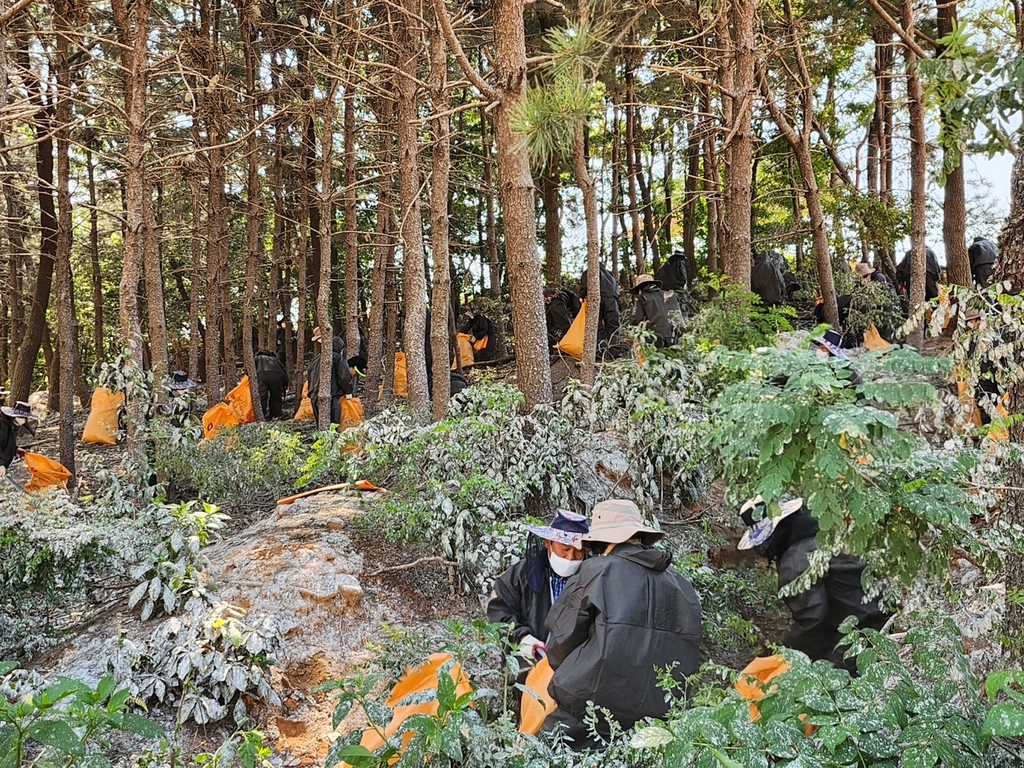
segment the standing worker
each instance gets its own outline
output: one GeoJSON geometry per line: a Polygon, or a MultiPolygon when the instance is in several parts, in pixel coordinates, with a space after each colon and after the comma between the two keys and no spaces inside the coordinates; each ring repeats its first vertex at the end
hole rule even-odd
{"type": "MultiPolygon", "coordinates": [[[[614,344],[617,339],[617,335],[620,325],[620,308],[618,283],[614,275],[601,263],[599,267],[600,285],[599,308],[599,324],[598,339],[599,347],[614,344]]],[[[588,270],[584,269],[581,275],[579,297],[584,300],[588,298],[588,270]]]]}
{"type": "Polygon", "coordinates": [[[983,289],[991,285],[998,256],[997,246],[992,240],[982,237],[976,237],[968,250],[973,282],[983,289]]]}
{"type": "MultiPolygon", "coordinates": [[[[340,402],[339,397],[353,393],[353,382],[349,368],[345,340],[336,335],[331,341],[331,379],[330,386],[331,412],[331,424],[340,424],[341,419],[340,402]]],[[[314,414],[315,421],[319,422],[319,398],[321,353],[313,358],[307,370],[308,392],[314,414]]],[[[312,342],[323,345],[320,330],[318,327],[314,332],[312,342]]]]}
{"type": "Polygon", "coordinates": [[[580,309],[580,299],[565,287],[548,286],[543,289],[546,308],[545,315],[549,347],[553,350],[569,330],[580,309]]]}
{"type": "Polygon", "coordinates": [[[275,354],[268,350],[259,350],[255,356],[255,364],[262,410],[265,415],[272,419],[279,419],[282,414],[283,399],[289,383],[289,378],[283,364],[275,354]]]}
{"type": "Polygon", "coordinates": [[[751,290],[760,297],[763,306],[772,307],[781,305],[787,296],[787,290],[784,277],[778,265],[764,253],[755,253],[751,270],[751,290]]]}

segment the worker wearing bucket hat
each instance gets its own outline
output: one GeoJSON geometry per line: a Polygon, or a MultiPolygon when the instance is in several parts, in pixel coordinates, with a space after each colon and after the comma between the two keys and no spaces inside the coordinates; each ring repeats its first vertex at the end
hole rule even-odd
{"type": "Polygon", "coordinates": [[[18,430],[22,427],[29,428],[29,423],[38,421],[37,417],[32,413],[30,405],[26,402],[19,401],[13,406],[0,406],[0,478],[4,477],[18,450],[16,438],[18,430]]]}
{"type": "MultiPolygon", "coordinates": [[[[610,500],[595,504],[590,531],[581,539],[603,555],[585,560],[552,609],[546,622],[550,633],[547,649],[549,662],[555,670],[549,691],[559,707],[544,722],[545,731],[562,730],[575,749],[601,746],[601,740],[592,738],[584,721],[589,701],[606,710],[626,729],[645,717],[663,717],[667,711],[664,691],[658,687],[658,670],[670,668],[676,681],[682,682],[699,667],[698,650],[701,638],[701,607],[690,583],[671,567],[672,553],[651,547],[664,533],[646,522],[636,504],[627,500],[610,500]]],[[[608,722],[601,720],[597,725],[598,734],[606,738],[611,731],[608,722]]]]}
{"type": "MultiPolygon", "coordinates": [[[[836,647],[842,636],[838,629],[848,616],[854,616],[860,628],[881,629],[890,616],[879,608],[878,600],[866,601],[862,580],[865,565],[861,559],[849,554],[838,554],[830,560],[828,572],[807,590],[784,599],[793,619],[782,641],[783,645],[801,651],[813,660],[824,659],[839,667],[855,672],[853,660],[844,659],[842,650],[836,647]]],[[[816,550],[817,522],[800,498],[784,497],[777,503],[768,504],[758,495],[741,505],[740,516],[748,528],[737,547],[742,550],[753,549],[777,567],[779,589],[799,579],[810,568],[810,554],[816,550]]]]}
{"type": "Polygon", "coordinates": [[[534,661],[545,653],[545,642],[540,638],[546,638],[545,621],[553,603],[558,599],[570,577],[577,571],[583,559],[582,538],[589,530],[585,516],[559,509],[549,526],[529,526],[525,557],[499,576],[495,582],[487,606],[488,620],[493,623],[505,623],[512,626],[512,639],[520,645],[520,655],[534,661]]]}

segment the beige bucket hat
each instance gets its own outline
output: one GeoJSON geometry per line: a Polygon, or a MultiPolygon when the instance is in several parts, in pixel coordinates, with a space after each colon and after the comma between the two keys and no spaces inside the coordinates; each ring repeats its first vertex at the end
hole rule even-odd
{"type": "Polygon", "coordinates": [[[644,274],[637,277],[635,281],[634,286],[630,289],[630,293],[634,293],[640,290],[644,286],[648,284],[652,284],[659,288],[663,287],[661,283],[651,275],[644,274]]]}
{"type": "Polygon", "coordinates": [[[650,527],[646,524],[637,505],[632,501],[620,499],[611,499],[596,504],[593,509],[590,531],[581,538],[582,542],[601,542],[611,544],[623,543],[639,535],[644,544],[652,544],[664,536],[664,532],[650,527]]]}

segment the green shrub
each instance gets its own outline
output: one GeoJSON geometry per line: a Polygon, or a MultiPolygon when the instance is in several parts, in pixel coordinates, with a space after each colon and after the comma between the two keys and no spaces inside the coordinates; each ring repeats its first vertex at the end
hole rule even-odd
{"type": "Polygon", "coordinates": [[[779,333],[793,330],[791,320],[797,316],[795,310],[790,306],[764,307],[758,295],[717,275],[703,274],[703,282],[697,289],[698,295],[708,297],[700,301],[701,310],[692,318],[691,325],[698,347],[706,350],[719,345],[732,349],[750,349],[774,343],[779,333]]]}

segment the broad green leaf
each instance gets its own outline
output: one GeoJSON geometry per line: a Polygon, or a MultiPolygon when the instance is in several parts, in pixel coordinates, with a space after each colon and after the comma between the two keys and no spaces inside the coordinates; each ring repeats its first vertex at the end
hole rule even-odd
{"type": "Polygon", "coordinates": [[[1018,737],[1024,735],[1024,709],[1014,703],[996,703],[988,712],[982,727],[982,732],[987,736],[1010,737],[1018,737]]]}
{"type": "Polygon", "coordinates": [[[335,751],[329,756],[328,766],[342,762],[348,763],[353,768],[376,768],[387,763],[385,759],[379,757],[366,748],[360,745],[350,745],[335,751]],[[330,760],[334,760],[333,764],[330,760]]]}
{"type": "Polygon", "coordinates": [[[437,685],[437,695],[439,706],[439,713],[443,714],[451,710],[454,706],[456,699],[456,685],[448,670],[443,668],[438,672],[437,685]]]}
{"type": "Polygon", "coordinates": [[[354,703],[353,698],[346,696],[339,699],[332,717],[332,728],[336,729],[347,716],[351,710],[354,703]]]}
{"type": "Polygon", "coordinates": [[[906,749],[902,754],[903,768],[931,768],[939,761],[939,755],[931,746],[914,746],[906,749]]]}
{"type": "Polygon", "coordinates": [[[75,756],[83,756],[85,752],[84,746],[80,738],[66,722],[59,720],[46,720],[34,724],[26,731],[26,737],[39,743],[56,749],[63,753],[75,756]]]}
{"type": "Polygon", "coordinates": [[[166,734],[161,726],[148,718],[132,712],[123,712],[121,715],[121,722],[120,729],[141,736],[152,739],[162,739],[166,738],[166,734]]]}
{"type": "Polygon", "coordinates": [[[652,726],[636,731],[631,738],[630,745],[633,749],[656,749],[668,744],[676,739],[671,732],[664,728],[656,726],[652,726]]]}

